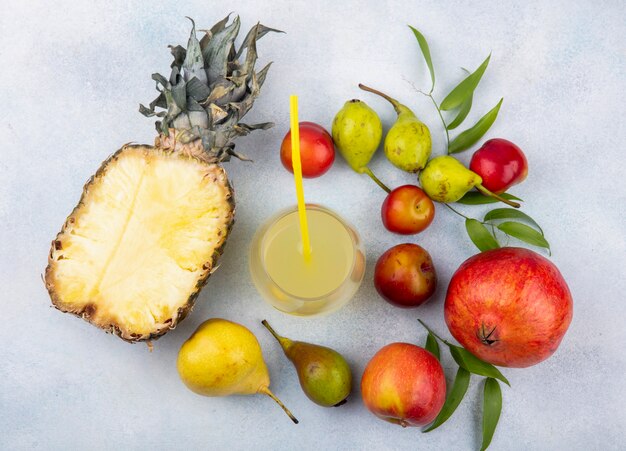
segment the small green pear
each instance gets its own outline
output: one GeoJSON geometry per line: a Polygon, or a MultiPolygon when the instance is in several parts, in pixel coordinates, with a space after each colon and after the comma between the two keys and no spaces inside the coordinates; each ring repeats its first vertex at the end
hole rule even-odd
{"type": "Polygon", "coordinates": [[[465,167],[465,166],[452,156],[445,155],[436,157],[429,161],[425,167],[420,173],[419,177],[420,185],[431,199],[438,202],[447,203],[455,202],[459,200],[469,191],[473,188],[476,188],[484,194],[488,196],[493,197],[516,208],[519,208],[519,204],[515,202],[505,199],[491,192],[482,186],[482,179],[479,175],[465,167]]]}
{"type": "Polygon", "coordinates": [[[297,371],[301,387],[309,399],[320,406],[327,407],[338,406],[344,404],[351,390],[351,370],[345,359],[337,352],[327,347],[288,339],[277,334],[265,319],[261,322],[279,342],[286,356],[294,365],[297,371]]]}
{"type": "Polygon", "coordinates": [[[379,146],[382,136],[382,124],[377,113],[361,100],[354,99],[346,102],[343,107],[335,116],[332,126],[332,135],[335,145],[350,167],[355,171],[360,173],[369,163],[379,146]]]}
{"type": "Polygon", "coordinates": [[[359,87],[364,90],[378,95],[389,101],[393,106],[398,116],[396,121],[386,135],[384,145],[384,152],[390,162],[395,166],[407,172],[415,173],[421,170],[426,164],[431,154],[432,144],[430,132],[427,126],[419,120],[413,112],[407,107],[396,100],[379,91],[359,83],[359,87]]]}
{"type": "Polygon", "coordinates": [[[274,394],[269,390],[270,380],[268,370],[263,358],[260,346],[255,336],[244,326],[224,319],[214,318],[203,322],[186,342],[182,345],[177,358],[177,368],[181,379],[188,388],[198,394],[211,397],[220,396],[264,394],[272,398],[297,425],[298,421],[274,394]]]}
{"type": "Polygon", "coordinates": [[[378,148],[382,137],[382,124],[377,113],[364,102],[357,99],[353,99],[346,102],[342,108],[335,116],[332,125],[332,138],[337,149],[348,164],[355,172],[367,174],[380,186],[388,192],[388,188],[374,176],[368,165],[378,148]]]}

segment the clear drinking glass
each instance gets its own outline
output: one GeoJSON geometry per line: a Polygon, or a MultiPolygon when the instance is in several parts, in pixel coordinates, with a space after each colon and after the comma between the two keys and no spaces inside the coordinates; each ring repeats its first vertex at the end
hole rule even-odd
{"type": "Polygon", "coordinates": [[[332,312],[343,306],[354,296],[362,281],[365,270],[365,252],[358,234],[355,229],[335,212],[320,205],[307,203],[306,207],[311,246],[311,260],[306,262],[303,255],[297,207],[292,207],[281,211],[269,218],[256,232],[251,245],[249,263],[252,279],[258,291],[269,304],[279,310],[293,315],[308,316],[332,312]]]}

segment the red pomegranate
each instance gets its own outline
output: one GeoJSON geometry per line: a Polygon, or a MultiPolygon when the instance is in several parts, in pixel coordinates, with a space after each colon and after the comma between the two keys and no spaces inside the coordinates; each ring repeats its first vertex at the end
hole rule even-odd
{"type": "Polygon", "coordinates": [[[454,274],[449,285],[445,302],[445,319],[451,333],[460,344],[479,358],[495,365],[510,367],[526,367],[534,365],[546,359],[556,351],[572,319],[573,304],[570,292],[566,283],[556,266],[544,257],[528,249],[507,247],[488,251],[475,255],[464,262],[454,274]]]}

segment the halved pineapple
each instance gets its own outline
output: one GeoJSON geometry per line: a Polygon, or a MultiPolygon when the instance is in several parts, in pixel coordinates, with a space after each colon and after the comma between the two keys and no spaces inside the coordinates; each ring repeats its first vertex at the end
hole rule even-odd
{"type": "Polygon", "coordinates": [[[207,163],[196,158],[147,146],[125,146],[108,160],[86,186],[79,204],[69,217],[53,244],[46,273],[46,283],[55,306],[61,310],[81,316],[97,326],[116,333],[122,338],[134,341],[158,336],[174,326],[188,312],[198,291],[212,271],[233,222],[234,208],[231,189],[224,171],[219,165],[207,163]]]}
{"type": "Polygon", "coordinates": [[[198,41],[194,24],[186,47],[170,46],[173,57],[170,78],[153,73],[159,95],[146,107],[141,105],[139,111],[147,117],[157,116],[155,146],[125,146],[105,162],[85,187],[80,201],[53,242],[46,271],[45,282],[53,303],[60,310],[81,316],[92,323],[129,341],[147,340],[160,336],[172,328],[189,312],[198,293],[215,266],[233,221],[234,203],[227,175],[219,164],[237,155],[233,140],[254,130],[269,128],[272,123],[246,124],[241,122],[259,94],[270,66],[255,72],[257,39],[274,30],[257,23],[246,35],[238,50],[234,43],[240,28],[239,18],[235,17],[230,24],[228,16],[217,23],[198,41]]]}

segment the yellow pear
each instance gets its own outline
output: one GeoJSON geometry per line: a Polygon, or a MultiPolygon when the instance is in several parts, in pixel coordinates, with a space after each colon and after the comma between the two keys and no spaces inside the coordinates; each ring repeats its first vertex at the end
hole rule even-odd
{"type": "Polygon", "coordinates": [[[200,395],[212,397],[220,396],[264,394],[272,398],[297,425],[298,421],[274,394],[269,390],[270,378],[258,340],[245,326],[223,319],[215,318],[202,323],[180,349],[177,361],[177,368],[181,379],[189,389],[200,395]]]}
{"type": "Polygon", "coordinates": [[[396,121],[390,129],[385,137],[384,146],[385,155],[393,165],[404,171],[412,173],[416,173],[422,169],[426,164],[431,154],[432,146],[430,131],[426,125],[417,118],[413,111],[393,98],[377,90],[359,83],[361,89],[378,95],[390,102],[394,108],[398,116],[396,121]]]}
{"type": "Polygon", "coordinates": [[[335,146],[347,163],[355,172],[366,174],[384,190],[390,192],[389,188],[376,177],[368,165],[378,148],[382,137],[382,124],[377,113],[364,102],[357,99],[353,99],[346,102],[343,107],[336,115],[332,124],[332,135],[335,146]]]}
{"type": "Polygon", "coordinates": [[[471,189],[476,188],[485,195],[492,197],[513,207],[519,208],[519,204],[504,198],[486,189],[482,184],[482,179],[479,175],[467,168],[455,158],[447,155],[443,155],[434,158],[429,161],[424,169],[420,172],[419,177],[420,184],[422,188],[431,199],[438,202],[447,203],[455,202],[461,199],[471,189]]]}
{"type": "Polygon", "coordinates": [[[343,107],[335,116],[332,126],[332,134],[335,145],[350,167],[357,172],[363,172],[369,163],[378,148],[382,135],[382,124],[377,113],[361,100],[354,99],[346,102],[343,107]]]}

